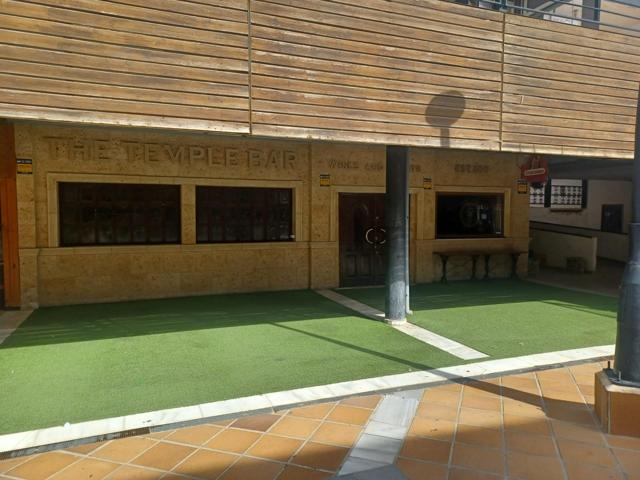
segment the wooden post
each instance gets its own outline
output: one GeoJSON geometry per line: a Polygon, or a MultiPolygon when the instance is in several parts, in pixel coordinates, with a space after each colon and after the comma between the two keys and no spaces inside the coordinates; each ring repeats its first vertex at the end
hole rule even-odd
{"type": "Polygon", "coordinates": [[[0,121],[0,218],[2,229],[2,237],[4,292],[4,306],[11,307],[20,307],[20,282],[18,236],[18,221],[16,175],[16,162],[14,129],[12,124],[0,121]]]}

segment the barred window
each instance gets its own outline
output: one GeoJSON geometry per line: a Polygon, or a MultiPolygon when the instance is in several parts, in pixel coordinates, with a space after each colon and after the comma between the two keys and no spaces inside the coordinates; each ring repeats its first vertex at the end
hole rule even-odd
{"type": "Polygon", "coordinates": [[[115,245],[140,244],[171,244],[180,243],[180,187],[176,185],[153,185],[90,183],[59,183],[60,246],[115,245]]]}
{"type": "Polygon", "coordinates": [[[196,201],[197,243],[264,242],[289,241],[294,240],[292,220],[292,205],[293,193],[291,189],[240,187],[203,187],[196,187],[196,201]]]}

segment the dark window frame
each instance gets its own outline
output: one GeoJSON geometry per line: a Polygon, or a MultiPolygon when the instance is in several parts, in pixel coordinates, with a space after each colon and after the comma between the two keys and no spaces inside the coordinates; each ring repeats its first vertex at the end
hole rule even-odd
{"type": "Polygon", "coordinates": [[[196,244],[289,242],[295,241],[294,226],[294,188],[266,187],[209,186],[196,186],[196,244]]]}
{"type": "Polygon", "coordinates": [[[179,185],[81,182],[58,182],[58,199],[59,243],[61,247],[144,245],[172,245],[181,243],[181,190],[179,185]]]}

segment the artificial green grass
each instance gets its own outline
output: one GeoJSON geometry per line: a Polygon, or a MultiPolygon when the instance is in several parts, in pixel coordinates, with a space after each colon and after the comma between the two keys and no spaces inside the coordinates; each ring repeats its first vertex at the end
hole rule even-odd
{"type": "Polygon", "coordinates": [[[184,406],[268,392],[438,367],[460,363],[458,359],[398,332],[383,323],[355,316],[352,312],[310,291],[228,295],[47,308],[37,309],[0,347],[0,434],[167,408],[184,406]]]}
{"type": "MultiPolygon", "coordinates": [[[[410,322],[457,341],[496,358],[510,357],[545,352],[610,344],[615,343],[617,299],[605,296],[585,293],[518,280],[490,280],[424,284],[411,287],[411,307],[414,313],[408,317],[410,322]]],[[[345,289],[341,293],[379,309],[384,310],[384,290],[380,288],[345,289]]]]}

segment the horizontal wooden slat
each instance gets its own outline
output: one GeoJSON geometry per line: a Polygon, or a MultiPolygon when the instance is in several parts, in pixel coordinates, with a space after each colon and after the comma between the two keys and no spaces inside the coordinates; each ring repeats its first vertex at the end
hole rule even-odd
{"type": "Polygon", "coordinates": [[[162,0],[156,2],[77,0],[2,0],[0,11],[0,103],[3,111],[16,118],[40,118],[49,115],[64,122],[87,118],[119,124],[162,126],[181,128],[195,127],[218,131],[249,132],[249,98],[248,3],[229,0],[219,2],[162,0]]]}
{"type": "MultiPolygon", "coordinates": [[[[311,93],[330,93],[333,88],[338,95],[348,89],[349,93],[344,94],[367,98],[398,98],[398,101],[403,101],[405,94],[408,102],[410,98],[415,98],[414,93],[433,95],[441,95],[452,91],[452,86],[428,83],[419,83],[354,75],[329,71],[315,71],[306,69],[254,63],[252,67],[252,84],[265,87],[274,86],[274,88],[297,89],[311,93]],[[378,97],[381,90],[383,97],[378,97]]],[[[495,91],[465,88],[464,97],[500,102],[500,93],[495,91]]]]}
{"type": "MultiPolygon", "coordinates": [[[[372,33],[391,34],[395,36],[426,41],[433,41],[465,47],[469,47],[469,39],[451,32],[408,27],[400,23],[394,23],[391,28],[389,23],[374,21],[359,17],[356,22],[352,17],[343,15],[338,8],[326,8],[321,11],[297,8],[298,2],[284,2],[272,3],[260,0],[251,0],[251,13],[261,13],[272,16],[296,19],[306,21],[313,24],[339,26],[345,29],[372,33]]],[[[492,39],[480,35],[474,41],[473,46],[478,49],[482,49],[494,51],[500,51],[501,36],[494,35],[492,39]]],[[[425,27],[424,22],[420,27],[425,27]]]]}
{"type": "Polygon", "coordinates": [[[500,144],[496,141],[470,140],[440,136],[432,137],[417,135],[409,135],[378,133],[343,130],[336,129],[310,128],[255,124],[252,131],[254,135],[287,138],[310,139],[364,143],[390,144],[469,149],[475,149],[496,151],[500,149],[500,144]]]}
{"type": "Polygon", "coordinates": [[[610,141],[604,140],[592,140],[588,141],[584,139],[551,135],[539,135],[504,132],[502,138],[504,142],[517,143],[517,142],[547,145],[563,145],[584,148],[585,150],[589,148],[600,148],[616,150],[633,150],[633,142],[610,141]]]}
{"type": "MultiPolygon", "coordinates": [[[[541,111],[542,115],[529,114],[525,113],[527,110],[508,107],[518,107],[506,103],[502,116],[502,121],[505,123],[532,125],[538,125],[576,129],[576,132],[583,130],[590,136],[590,131],[607,131],[618,132],[628,134],[633,134],[635,130],[632,117],[621,117],[599,114],[590,114],[587,112],[578,112],[574,118],[549,116],[547,108],[541,111]],[[625,119],[627,123],[621,123],[620,119],[625,119]]],[[[561,113],[566,113],[566,111],[561,111],[561,113]]]]}
{"type": "Polygon", "coordinates": [[[3,73],[0,67],[0,87],[34,91],[39,92],[46,92],[93,97],[120,99],[135,101],[184,105],[192,105],[206,109],[214,106],[223,108],[242,109],[248,109],[248,98],[201,94],[163,90],[161,94],[156,90],[142,88],[126,87],[93,83],[26,76],[3,73]]]}
{"type": "Polygon", "coordinates": [[[241,122],[248,121],[248,112],[243,110],[225,109],[156,103],[108,98],[91,97],[60,94],[49,92],[45,93],[19,90],[17,84],[15,89],[2,88],[2,103],[7,103],[73,109],[91,111],[130,114],[139,114],[196,119],[241,122]]]}
{"type": "MultiPolygon", "coordinates": [[[[434,99],[434,95],[420,97],[420,101],[413,103],[407,102],[408,98],[403,98],[404,102],[396,101],[381,93],[382,100],[357,98],[346,96],[337,96],[333,94],[311,94],[298,91],[280,90],[261,88],[254,85],[252,91],[252,100],[269,100],[297,104],[333,106],[345,107],[354,109],[404,113],[425,116],[426,106],[434,99]]],[[[461,118],[500,121],[499,103],[469,99],[465,99],[465,108],[461,118]]],[[[448,103],[444,97],[440,105],[442,109],[457,109],[457,99],[452,98],[448,103]]]]}
{"type": "MultiPolygon", "coordinates": [[[[333,107],[295,103],[254,100],[252,104],[253,110],[257,112],[278,113],[319,117],[331,119],[349,119],[380,123],[399,123],[419,126],[424,124],[426,116],[424,110],[418,114],[365,110],[341,107],[333,107]]],[[[460,118],[452,125],[457,128],[461,128],[499,131],[499,120],[485,120],[460,118]]],[[[425,123],[438,125],[450,123],[445,108],[440,111],[446,115],[430,116],[425,123]]]]}
{"type": "MultiPolygon", "coordinates": [[[[210,81],[192,80],[184,78],[176,78],[156,76],[151,74],[123,73],[115,71],[107,71],[87,68],[89,59],[84,56],[85,68],[72,66],[63,64],[59,65],[43,63],[36,63],[14,60],[18,58],[28,58],[35,61],[40,55],[32,53],[28,56],[12,55],[14,48],[10,46],[0,46],[0,55],[10,57],[6,59],[0,58],[0,72],[73,81],[87,82],[106,85],[130,86],[154,90],[180,92],[189,92],[213,95],[248,97],[248,86],[244,85],[247,80],[241,78],[237,79],[240,84],[214,82],[213,77],[210,81]]],[[[19,53],[23,50],[16,47],[15,52],[19,53]]],[[[52,55],[40,51],[43,56],[52,55]]],[[[76,65],[81,65],[82,56],[76,65]]],[[[63,60],[68,61],[68,57],[63,60]]],[[[163,69],[166,74],[166,68],[163,69]]]]}
{"type": "Polygon", "coordinates": [[[493,49],[486,50],[474,46],[462,46],[451,44],[450,35],[442,34],[432,35],[429,41],[421,39],[404,37],[396,35],[394,31],[378,32],[370,32],[362,30],[348,29],[339,26],[322,23],[314,23],[307,20],[276,16],[272,14],[267,15],[252,11],[252,35],[257,37],[260,27],[266,27],[286,35],[299,34],[325,37],[327,42],[344,42],[345,46],[366,44],[362,48],[367,48],[366,45],[377,45],[387,49],[394,49],[400,57],[413,58],[421,52],[426,52],[451,56],[457,56],[467,59],[486,60],[501,63],[501,53],[495,49],[500,45],[493,41],[490,45],[493,49]]]}

